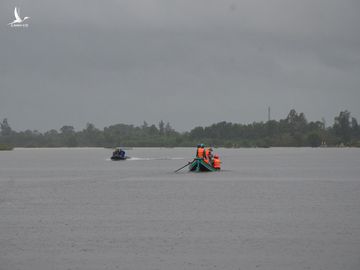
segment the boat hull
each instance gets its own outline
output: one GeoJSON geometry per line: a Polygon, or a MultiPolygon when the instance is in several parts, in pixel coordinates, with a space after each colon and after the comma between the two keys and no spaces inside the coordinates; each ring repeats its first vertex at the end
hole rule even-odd
{"type": "Polygon", "coordinates": [[[204,159],[200,158],[196,158],[190,163],[189,167],[189,171],[198,172],[210,172],[217,171],[220,170],[213,167],[213,166],[204,161],[204,159]]]}

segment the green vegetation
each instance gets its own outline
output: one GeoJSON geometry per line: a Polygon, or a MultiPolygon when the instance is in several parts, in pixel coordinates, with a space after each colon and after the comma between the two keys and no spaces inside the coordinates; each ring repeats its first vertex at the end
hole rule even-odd
{"type": "Polygon", "coordinates": [[[0,144],[0,151],[6,151],[13,150],[13,147],[8,145],[0,144]]]}
{"type": "Polygon", "coordinates": [[[101,130],[90,123],[81,131],[75,131],[74,127],[65,125],[58,130],[52,130],[42,133],[29,130],[17,132],[12,130],[6,118],[1,122],[0,144],[19,147],[113,147],[117,146],[138,147],[161,147],[194,146],[200,142],[217,147],[269,147],[276,146],[294,147],[309,146],[313,147],[326,146],[349,146],[360,147],[360,130],[357,120],[347,111],[341,111],[339,115],[335,117],[333,126],[326,127],[323,121],[308,122],[304,114],[291,110],[285,119],[262,122],[255,122],[251,124],[241,124],[225,122],[221,122],[205,127],[195,127],[189,132],[180,133],[174,130],[169,123],[160,122],[157,126],[144,122],[142,126],[137,126],[122,124],[112,125],[101,130]]]}

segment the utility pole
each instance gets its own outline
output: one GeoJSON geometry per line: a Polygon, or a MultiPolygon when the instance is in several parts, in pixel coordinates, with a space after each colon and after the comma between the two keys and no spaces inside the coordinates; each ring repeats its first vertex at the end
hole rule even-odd
{"type": "Polygon", "coordinates": [[[268,110],[268,121],[270,121],[271,120],[270,107],[269,105],[268,110]]]}

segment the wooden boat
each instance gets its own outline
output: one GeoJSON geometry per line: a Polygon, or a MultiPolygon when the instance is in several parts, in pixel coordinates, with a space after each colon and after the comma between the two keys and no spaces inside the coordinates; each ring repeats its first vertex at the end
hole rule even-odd
{"type": "Polygon", "coordinates": [[[219,169],[214,168],[212,165],[204,161],[204,159],[200,158],[195,158],[189,165],[189,169],[190,171],[199,172],[209,172],[218,171],[219,169]]]}

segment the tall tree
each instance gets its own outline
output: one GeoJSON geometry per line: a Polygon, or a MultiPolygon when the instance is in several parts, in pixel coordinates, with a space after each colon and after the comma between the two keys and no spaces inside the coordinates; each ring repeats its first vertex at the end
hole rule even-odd
{"type": "Polygon", "coordinates": [[[353,137],[359,140],[360,138],[359,139],[360,133],[360,129],[356,118],[352,117],[351,121],[352,137],[353,137]]]}
{"type": "Polygon", "coordinates": [[[62,127],[61,126],[60,130],[63,135],[69,134],[73,134],[75,133],[74,128],[75,127],[71,126],[66,125],[62,127]]]}
{"type": "Polygon", "coordinates": [[[12,130],[8,122],[7,118],[4,118],[1,124],[0,123],[1,129],[1,135],[4,136],[8,136],[12,134],[12,130]]]}
{"type": "Polygon", "coordinates": [[[65,146],[70,147],[74,147],[78,145],[77,139],[74,128],[73,126],[67,126],[67,125],[60,128],[60,129],[63,142],[65,146]]]}
{"type": "Polygon", "coordinates": [[[304,113],[302,113],[298,114],[293,108],[289,113],[286,119],[286,121],[288,124],[290,128],[291,133],[294,133],[300,131],[306,127],[307,123],[304,113]]]}
{"type": "Polygon", "coordinates": [[[167,122],[165,126],[164,131],[166,136],[169,136],[175,132],[175,131],[171,126],[169,122],[167,122]]]}
{"type": "Polygon", "coordinates": [[[351,138],[350,116],[350,112],[346,110],[340,112],[339,116],[335,117],[335,121],[334,126],[335,134],[339,137],[340,137],[343,143],[349,143],[351,138]]]}
{"type": "Polygon", "coordinates": [[[163,120],[160,121],[158,127],[159,125],[159,135],[162,136],[163,136],[165,132],[165,127],[164,129],[165,125],[163,121],[163,120]]]}

